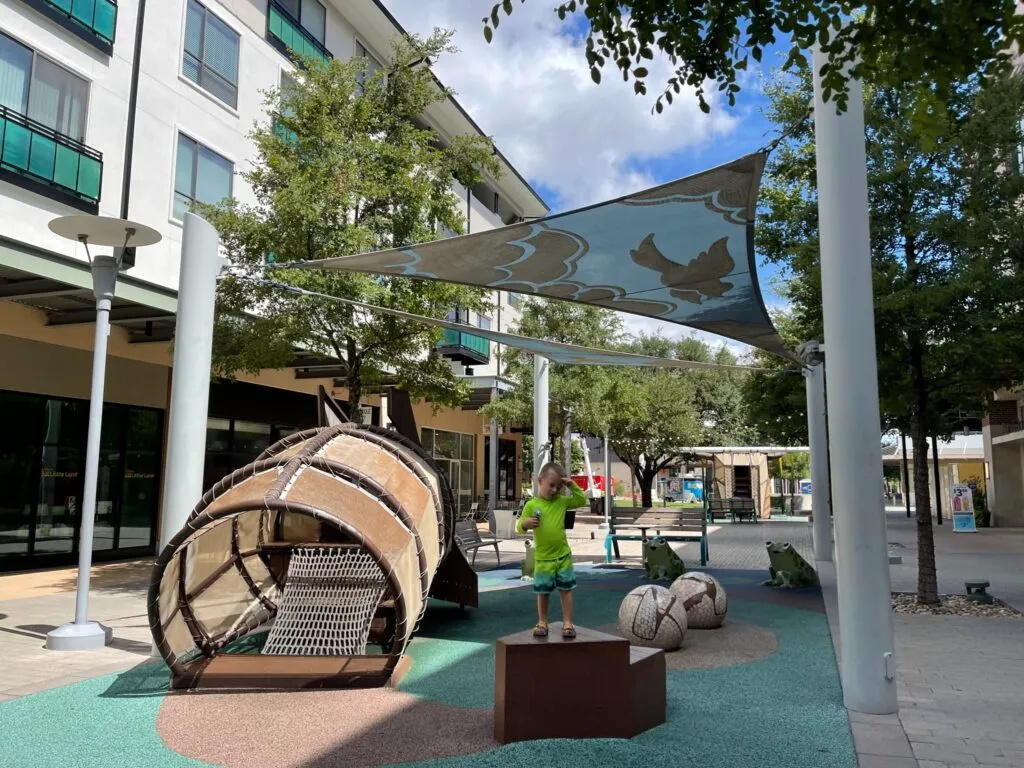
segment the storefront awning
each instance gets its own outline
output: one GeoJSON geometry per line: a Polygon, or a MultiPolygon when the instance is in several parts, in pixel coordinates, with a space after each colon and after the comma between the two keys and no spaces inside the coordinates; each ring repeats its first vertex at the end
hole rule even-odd
{"type": "Polygon", "coordinates": [[[753,236],[758,190],[767,155],[759,152],[702,173],[600,204],[502,228],[407,247],[280,266],[398,275],[457,283],[597,305],[718,334],[785,357],[794,357],[779,337],[764,306],[757,280],[753,236]]]}

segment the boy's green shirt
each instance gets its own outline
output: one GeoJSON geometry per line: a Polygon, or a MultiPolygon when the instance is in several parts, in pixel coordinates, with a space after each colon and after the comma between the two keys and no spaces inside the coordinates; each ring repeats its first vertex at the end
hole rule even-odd
{"type": "Polygon", "coordinates": [[[555,560],[571,553],[567,540],[565,528],[565,515],[567,510],[587,505],[587,498],[582,489],[573,481],[570,486],[571,495],[565,496],[560,494],[549,501],[535,496],[526,503],[516,525],[517,533],[528,533],[522,526],[523,520],[540,512],[540,525],[534,529],[535,560],[555,560]]]}

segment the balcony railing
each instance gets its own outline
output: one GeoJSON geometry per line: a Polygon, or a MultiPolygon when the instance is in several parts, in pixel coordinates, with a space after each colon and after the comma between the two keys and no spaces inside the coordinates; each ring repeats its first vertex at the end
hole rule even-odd
{"type": "Polygon", "coordinates": [[[118,9],[117,0],[23,0],[28,4],[49,17],[76,35],[108,54],[112,54],[115,37],[118,9]]]}
{"type": "Polygon", "coordinates": [[[996,424],[990,425],[991,435],[992,438],[997,438],[1018,432],[1024,432],[1024,423],[1016,422],[1018,423],[1012,423],[996,424]]]}
{"type": "Polygon", "coordinates": [[[309,56],[318,59],[323,63],[330,61],[333,57],[326,47],[317,40],[289,13],[287,9],[276,0],[270,0],[268,10],[268,40],[285,54],[293,53],[302,58],[309,56]]]}
{"type": "Polygon", "coordinates": [[[7,179],[88,212],[97,212],[100,196],[103,162],[101,153],[18,113],[0,106],[0,170],[7,179]]]}
{"type": "Polygon", "coordinates": [[[436,345],[443,354],[470,362],[483,364],[489,362],[489,340],[476,335],[452,329],[444,329],[440,340],[436,345]]]}

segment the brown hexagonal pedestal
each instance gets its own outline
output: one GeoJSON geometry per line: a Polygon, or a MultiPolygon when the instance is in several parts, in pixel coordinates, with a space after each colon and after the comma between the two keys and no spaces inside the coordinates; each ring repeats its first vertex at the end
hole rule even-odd
{"type": "Polygon", "coordinates": [[[547,639],[533,638],[531,629],[497,640],[495,675],[495,739],[500,743],[548,738],[629,738],[665,722],[666,712],[666,669],[664,652],[656,649],[633,647],[624,639],[577,626],[577,638],[563,641],[560,624],[552,624],[547,639]]]}

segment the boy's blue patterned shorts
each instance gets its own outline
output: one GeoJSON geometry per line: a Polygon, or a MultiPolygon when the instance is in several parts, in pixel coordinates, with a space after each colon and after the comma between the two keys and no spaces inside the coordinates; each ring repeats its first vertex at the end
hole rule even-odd
{"type": "Polygon", "coordinates": [[[551,594],[554,590],[565,591],[571,591],[576,588],[576,578],[573,566],[571,553],[554,560],[539,560],[535,561],[533,585],[533,591],[538,594],[551,594]]]}

